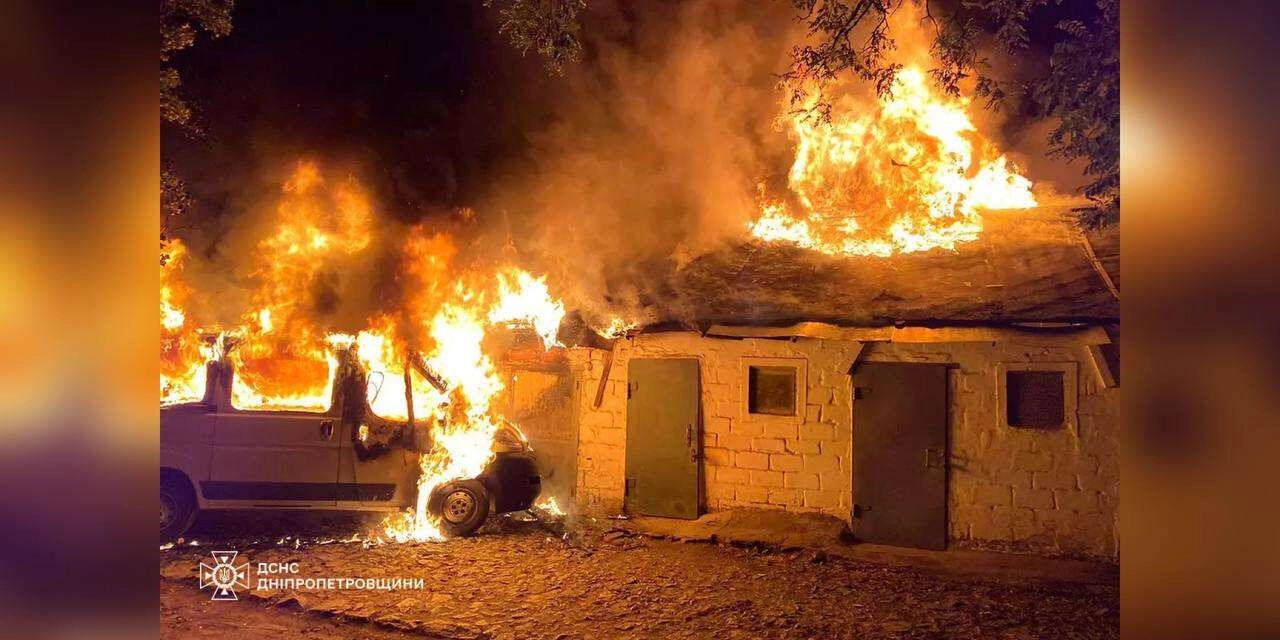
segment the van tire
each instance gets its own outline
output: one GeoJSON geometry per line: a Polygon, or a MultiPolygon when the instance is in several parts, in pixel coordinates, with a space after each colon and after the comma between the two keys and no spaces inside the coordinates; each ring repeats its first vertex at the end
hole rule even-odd
{"type": "Polygon", "coordinates": [[[161,525],[160,536],[161,542],[176,540],[189,529],[194,522],[197,512],[195,497],[189,482],[184,477],[180,479],[169,475],[162,475],[160,486],[161,525]]]}
{"type": "Polygon", "coordinates": [[[441,531],[447,538],[470,536],[484,524],[489,515],[491,499],[488,492],[478,480],[461,480],[446,483],[434,491],[428,503],[428,511],[438,519],[441,531]]]}

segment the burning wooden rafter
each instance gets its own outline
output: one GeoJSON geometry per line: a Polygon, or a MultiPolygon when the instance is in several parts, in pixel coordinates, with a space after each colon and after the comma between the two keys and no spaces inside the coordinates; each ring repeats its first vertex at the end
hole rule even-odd
{"type": "MultiPolygon", "coordinates": [[[[420,353],[415,352],[411,352],[408,359],[410,366],[422,376],[430,384],[438,391],[442,393],[447,393],[448,387],[444,381],[425,361],[420,353]]],[[[406,386],[409,386],[408,372],[406,369],[406,386]]]]}

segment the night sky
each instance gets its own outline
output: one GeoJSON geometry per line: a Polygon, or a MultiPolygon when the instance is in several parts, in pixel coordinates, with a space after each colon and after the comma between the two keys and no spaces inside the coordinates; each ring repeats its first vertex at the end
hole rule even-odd
{"type": "Polygon", "coordinates": [[[546,77],[536,57],[523,58],[497,36],[493,16],[477,2],[440,2],[414,8],[394,3],[318,3],[287,7],[238,2],[231,35],[211,42],[206,37],[176,61],[184,81],[183,93],[193,106],[205,133],[195,138],[166,125],[162,134],[164,155],[187,181],[195,200],[194,218],[219,217],[237,190],[273,177],[298,157],[360,167],[363,180],[373,188],[390,215],[412,220],[437,207],[461,206],[472,199],[486,176],[501,170],[500,164],[518,156],[522,126],[536,115],[534,101],[520,98],[529,88],[557,81],[546,77]]]}

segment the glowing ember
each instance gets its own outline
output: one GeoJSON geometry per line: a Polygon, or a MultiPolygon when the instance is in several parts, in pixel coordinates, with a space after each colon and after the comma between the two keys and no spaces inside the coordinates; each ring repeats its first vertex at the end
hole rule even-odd
{"type": "Polygon", "coordinates": [[[801,110],[787,110],[782,117],[796,143],[796,156],[788,176],[789,198],[764,198],[761,215],[748,226],[754,236],[763,240],[787,242],[829,254],[885,256],[944,248],[975,240],[983,229],[981,210],[1035,207],[1030,182],[976,130],[967,113],[969,100],[940,94],[919,66],[907,65],[897,74],[890,97],[880,98],[871,106],[860,104],[848,95],[833,99],[830,123],[822,123],[801,110]]]}

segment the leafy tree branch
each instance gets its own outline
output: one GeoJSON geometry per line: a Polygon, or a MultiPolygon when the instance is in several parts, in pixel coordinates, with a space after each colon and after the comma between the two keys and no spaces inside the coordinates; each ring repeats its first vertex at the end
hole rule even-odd
{"type": "Polygon", "coordinates": [[[214,39],[228,35],[232,29],[231,15],[234,8],[234,0],[161,0],[160,103],[162,120],[195,132],[191,108],[180,94],[181,76],[171,64],[174,55],[194,45],[200,33],[205,33],[214,39]]]}

